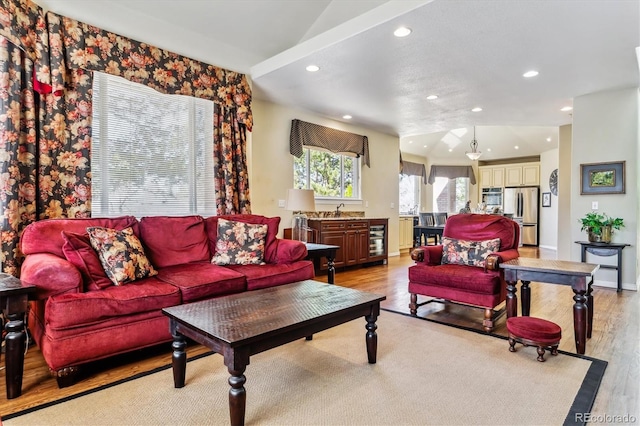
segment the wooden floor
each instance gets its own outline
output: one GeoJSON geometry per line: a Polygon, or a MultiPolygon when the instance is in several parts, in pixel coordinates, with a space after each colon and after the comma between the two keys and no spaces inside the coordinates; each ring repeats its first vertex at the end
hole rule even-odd
{"type": "MultiPolygon", "coordinates": [[[[613,289],[595,287],[593,294],[595,302],[593,337],[587,341],[586,355],[608,361],[608,366],[592,411],[593,415],[606,415],[635,416],[637,424],[640,414],[640,297],[638,292],[626,291],[618,293],[613,289]]],[[[34,346],[30,347],[26,356],[23,389],[23,396],[12,400],[6,400],[4,369],[0,375],[0,417],[49,401],[55,400],[138,374],[170,363],[171,350],[169,344],[151,350],[141,351],[94,364],[87,370],[84,378],[70,388],[58,389],[55,380],[50,377],[46,366],[38,349],[34,346]]],[[[390,259],[387,265],[376,266],[340,271],[336,275],[336,284],[378,293],[385,294],[387,298],[381,305],[385,308],[408,313],[407,268],[413,264],[407,253],[390,259]]],[[[570,287],[550,284],[532,283],[531,314],[553,321],[561,326],[564,334],[559,349],[575,353],[575,345],[573,335],[572,298],[573,294],[570,287]]],[[[438,303],[431,303],[420,308],[417,314],[434,319],[480,329],[484,310],[463,307],[446,307],[438,303]]],[[[554,258],[554,253],[531,248],[523,248],[520,255],[529,257],[554,258]]],[[[494,332],[506,336],[505,316],[497,321],[494,332]]],[[[188,356],[207,351],[202,347],[188,347],[188,356]]],[[[506,399],[506,395],[500,395],[501,390],[496,390],[496,402],[506,399]]],[[[326,282],[326,275],[321,275],[316,279],[326,282]]],[[[508,346],[505,342],[505,356],[509,356],[508,346]]]]}

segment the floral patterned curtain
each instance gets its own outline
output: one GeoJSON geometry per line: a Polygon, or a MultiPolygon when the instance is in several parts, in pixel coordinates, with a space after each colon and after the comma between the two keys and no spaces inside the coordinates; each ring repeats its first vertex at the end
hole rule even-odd
{"type": "Polygon", "coordinates": [[[246,160],[246,131],[252,128],[251,91],[244,75],[190,59],[50,12],[44,15],[41,8],[30,0],[0,0],[0,98],[0,131],[4,150],[0,159],[1,207],[4,214],[2,229],[2,247],[3,269],[17,276],[20,256],[18,242],[21,231],[27,224],[37,219],[90,216],[91,190],[90,158],[92,102],[92,71],[99,71],[123,77],[163,92],[211,99],[216,105],[214,140],[214,162],[217,166],[216,191],[219,197],[216,214],[251,213],[246,160]],[[39,105],[35,104],[34,97],[40,99],[39,105]]]}

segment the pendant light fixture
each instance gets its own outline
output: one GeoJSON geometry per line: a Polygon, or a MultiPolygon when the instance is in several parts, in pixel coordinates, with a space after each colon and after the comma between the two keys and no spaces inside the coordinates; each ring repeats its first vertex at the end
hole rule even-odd
{"type": "Polygon", "coordinates": [[[473,139],[470,144],[471,150],[470,152],[466,152],[465,154],[466,154],[468,158],[474,161],[479,159],[482,154],[482,152],[478,151],[478,143],[476,139],[475,130],[475,125],[474,128],[474,134],[473,139]]]}

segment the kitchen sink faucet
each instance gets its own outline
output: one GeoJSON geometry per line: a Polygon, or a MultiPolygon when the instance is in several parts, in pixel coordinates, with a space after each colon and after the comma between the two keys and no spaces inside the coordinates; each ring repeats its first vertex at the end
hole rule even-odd
{"type": "Polygon", "coordinates": [[[340,217],[341,212],[339,211],[340,207],[344,207],[345,205],[344,203],[340,203],[337,207],[335,212],[335,216],[338,217],[340,217]]]}

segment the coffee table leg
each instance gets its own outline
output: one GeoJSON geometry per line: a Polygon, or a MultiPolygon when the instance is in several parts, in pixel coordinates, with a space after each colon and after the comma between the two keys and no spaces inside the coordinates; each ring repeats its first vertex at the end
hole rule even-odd
{"type": "Polygon", "coordinates": [[[335,256],[334,254],[330,254],[328,255],[327,256],[328,276],[328,283],[330,284],[334,284],[335,282],[335,264],[334,262],[335,256]]]}
{"type": "Polygon", "coordinates": [[[377,359],[377,335],[376,331],[377,327],[376,322],[379,315],[379,304],[371,307],[371,313],[365,317],[367,322],[366,327],[367,331],[366,336],[366,345],[367,349],[368,361],[371,364],[375,364],[377,359]]]}
{"type": "Polygon", "coordinates": [[[573,307],[574,325],[574,331],[576,346],[576,350],[578,354],[585,354],[587,330],[588,312],[589,307],[585,303],[587,300],[584,289],[580,291],[573,289],[575,294],[573,298],[575,302],[573,307]]]}
{"type": "Polygon", "coordinates": [[[181,388],[185,386],[186,366],[186,342],[185,337],[174,331],[172,347],[173,348],[172,359],[172,363],[174,382],[174,388],[181,388]]]}
{"type": "Polygon", "coordinates": [[[249,356],[247,351],[240,348],[225,350],[225,366],[226,364],[230,375],[228,382],[231,387],[229,391],[229,400],[230,420],[232,426],[244,425],[245,419],[246,397],[246,391],[244,387],[246,380],[244,373],[249,362],[249,356]]]}
{"type": "Polygon", "coordinates": [[[587,292],[586,296],[588,301],[586,302],[588,310],[587,317],[587,338],[592,338],[592,329],[594,310],[594,299],[592,295],[592,291],[593,291],[591,283],[589,283],[587,292]]]}

